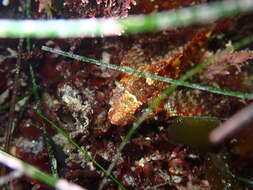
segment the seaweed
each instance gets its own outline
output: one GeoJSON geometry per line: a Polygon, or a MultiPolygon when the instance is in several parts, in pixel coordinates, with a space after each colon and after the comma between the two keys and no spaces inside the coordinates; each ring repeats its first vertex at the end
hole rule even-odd
{"type": "Polygon", "coordinates": [[[251,170],[252,150],[251,130],[252,81],[252,12],[253,4],[251,0],[231,1],[180,0],[172,1],[115,0],[33,1],[32,0],[2,2],[0,16],[0,36],[4,39],[0,40],[0,126],[0,162],[14,171],[3,169],[0,183],[3,189],[70,189],[181,189],[185,190],[200,189],[247,189],[252,183],[251,179],[253,175],[251,170]],[[19,75],[15,75],[15,69],[19,71],[19,75]],[[5,144],[9,147],[3,151],[5,144]]]}

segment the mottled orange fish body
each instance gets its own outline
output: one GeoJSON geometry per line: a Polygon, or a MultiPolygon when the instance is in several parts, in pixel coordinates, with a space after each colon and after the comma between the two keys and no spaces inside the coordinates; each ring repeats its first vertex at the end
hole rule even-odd
{"type": "MultiPolygon", "coordinates": [[[[169,86],[169,84],[152,79],[133,75],[125,74],[127,75],[123,76],[116,88],[114,89],[110,104],[112,104],[108,114],[108,117],[111,123],[118,126],[123,126],[131,123],[136,120],[136,116],[139,112],[143,111],[142,108],[148,107],[160,94],[163,91],[169,86]]],[[[198,32],[193,38],[185,47],[180,49],[173,54],[168,58],[164,58],[150,64],[141,66],[137,69],[140,71],[157,75],[171,78],[178,79],[182,74],[189,66],[189,61],[195,61],[197,57],[201,54],[201,49],[205,46],[207,41],[211,34],[210,30],[206,31],[198,32]]],[[[161,111],[163,106],[159,105],[153,112],[152,116],[156,114],[161,111]]]]}

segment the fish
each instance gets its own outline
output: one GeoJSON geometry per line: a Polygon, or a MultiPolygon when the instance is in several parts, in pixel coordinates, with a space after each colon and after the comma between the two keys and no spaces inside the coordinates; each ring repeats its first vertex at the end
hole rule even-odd
{"type": "MultiPolygon", "coordinates": [[[[137,119],[137,116],[145,110],[145,108],[149,107],[154,100],[167,88],[171,85],[170,84],[152,79],[139,76],[135,75],[125,74],[116,85],[116,87],[113,91],[112,96],[110,102],[111,108],[109,109],[108,116],[110,122],[114,125],[120,126],[124,126],[133,122],[137,119]]],[[[147,64],[139,64],[140,66],[133,65],[133,67],[142,72],[147,73],[153,74],[159,76],[166,77],[174,79],[179,79],[188,69],[192,67],[192,63],[198,63],[200,59],[203,55],[206,48],[207,48],[208,42],[214,31],[213,29],[205,29],[195,33],[192,38],[187,44],[172,51],[169,56],[147,64]]],[[[162,103],[156,107],[153,111],[149,116],[149,118],[155,115],[164,110],[164,106],[167,101],[162,101],[162,103]]],[[[167,116],[174,116],[178,114],[178,110],[169,110],[167,116]]],[[[145,54],[141,56],[146,56],[145,54]]]]}

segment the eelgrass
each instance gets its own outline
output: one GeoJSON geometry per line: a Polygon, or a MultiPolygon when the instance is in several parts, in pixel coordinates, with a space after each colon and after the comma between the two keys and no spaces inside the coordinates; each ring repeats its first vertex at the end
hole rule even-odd
{"type": "MultiPolygon", "coordinates": [[[[9,167],[13,169],[21,172],[34,179],[36,179],[45,183],[51,186],[60,190],[70,190],[68,189],[77,190],[83,190],[85,189],[81,187],[72,183],[70,183],[63,179],[59,179],[58,177],[56,160],[52,151],[52,142],[50,142],[50,137],[46,131],[47,130],[43,130],[49,150],[49,155],[51,163],[51,168],[53,175],[53,176],[49,175],[30,165],[1,150],[0,151],[0,162],[9,167]]],[[[69,140],[70,143],[83,153],[86,158],[90,160],[99,168],[103,171],[106,172],[106,170],[100,165],[84,150],[73,140],[71,138],[66,132],[61,129],[55,124],[44,116],[41,112],[42,111],[37,112],[40,117],[47,122],[60,133],[69,140]]],[[[39,98],[38,91],[37,93],[38,88],[36,84],[34,73],[31,64],[29,67],[32,79],[33,89],[31,93],[29,93],[29,96],[34,95],[35,97],[36,103],[39,108],[39,98]]],[[[124,186],[111,175],[108,175],[113,181],[121,187],[121,189],[125,189],[124,186]]],[[[8,180],[3,178],[1,179],[6,182],[8,180]]],[[[12,178],[7,179],[10,180],[14,178],[12,178]]]]}
{"type": "MultiPolygon", "coordinates": [[[[143,113],[139,118],[135,121],[125,137],[122,142],[119,146],[117,150],[117,153],[114,158],[112,162],[107,170],[107,175],[109,175],[118,161],[120,157],[120,155],[122,151],[133,135],[138,129],[140,126],[145,120],[160,103],[177,88],[178,84],[173,84],[170,86],[157,97],[152,103],[143,113]]],[[[190,78],[197,73],[203,69],[209,64],[210,64],[212,60],[216,58],[215,56],[213,59],[210,59],[199,64],[195,67],[187,72],[181,77],[180,77],[179,81],[182,82],[190,78]]],[[[253,36],[249,36],[234,44],[234,48],[237,49],[241,48],[246,45],[250,44],[253,40],[253,36]]],[[[106,181],[105,177],[101,182],[98,190],[102,190],[106,182],[106,181]]],[[[240,180],[247,183],[248,182],[253,182],[244,178],[238,177],[238,180],[240,180]]],[[[217,55],[217,57],[221,56],[224,52],[222,52],[217,55]]]]}
{"type": "MultiPolygon", "coordinates": [[[[253,99],[253,95],[252,94],[233,91],[231,91],[223,89],[210,86],[205,86],[194,83],[187,82],[182,80],[178,80],[160,76],[148,73],[146,73],[124,66],[119,66],[107,63],[92,59],[68,52],[57,49],[51,48],[46,46],[42,46],[42,50],[61,55],[80,61],[94,64],[107,68],[127,73],[135,75],[142,77],[150,78],[178,86],[181,86],[196,89],[205,91],[218,94],[226,95],[239,98],[246,99],[253,99]]],[[[192,76],[196,73],[203,69],[206,66],[214,59],[212,58],[200,64],[195,68],[187,73],[187,76],[192,76]],[[188,74],[191,73],[190,75],[188,74]]]]}
{"type": "MultiPolygon", "coordinates": [[[[253,1],[249,0],[227,1],[219,2],[208,5],[204,5],[197,8],[187,8],[172,12],[167,12],[144,16],[133,16],[122,19],[96,19],[74,20],[62,20],[40,21],[25,20],[21,21],[7,20],[0,20],[0,37],[35,37],[39,38],[48,37],[73,37],[98,36],[117,35],[127,33],[134,33],[138,32],[160,30],[166,28],[190,25],[194,23],[203,23],[207,21],[214,20],[223,17],[234,15],[240,12],[247,12],[253,9],[253,1]],[[26,27],[28,23],[30,27],[26,27]]],[[[185,74],[180,80],[173,80],[165,78],[167,82],[173,84],[166,91],[161,94],[135,123],[121,144],[118,149],[118,155],[124,147],[129,141],[134,133],[149,114],[159,103],[163,99],[169,95],[179,85],[206,90],[206,88],[202,89],[202,86],[194,86],[194,84],[188,83],[183,81],[188,79],[185,74]]],[[[46,118],[41,112],[38,112],[39,116],[52,125],[57,131],[65,136],[69,141],[73,145],[85,155],[89,160],[93,161],[95,165],[103,171],[123,189],[125,189],[120,182],[119,182],[110,174],[114,164],[117,162],[117,156],[112,164],[107,171],[101,166],[84,150],[61,129],[51,121],[46,118]]],[[[58,179],[48,175],[31,166],[21,162],[26,168],[24,173],[29,176],[43,181],[44,182],[60,189],[56,184],[58,184],[58,179]]],[[[253,95],[238,92],[222,91],[224,89],[214,89],[210,88],[206,91],[247,99],[251,99],[253,95]]],[[[154,80],[164,80],[164,78],[159,78],[158,76],[153,76],[147,73],[144,73],[143,77],[158,77],[154,80]]],[[[143,74],[142,72],[126,69],[126,71],[133,72],[132,74],[143,74]]],[[[0,150],[0,160],[2,155],[11,156],[0,150]]],[[[69,187],[65,180],[66,185],[65,189],[73,188],[74,186],[69,187]]],[[[4,160],[3,163],[8,164],[8,160],[4,160]]],[[[188,73],[189,77],[193,75],[188,73]]]]}
{"type": "MultiPolygon", "coordinates": [[[[223,51],[216,56],[215,56],[210,59],[199,64],[194,68],[185,73],[179,80],[176,80],[159,76],[153,75],[149,73],[145,73],[123,66],[119,66],[106,63],[80,56],[75,54],[44,46],[43,45],[42,49],[49,52],[56,53],[68,57],[81,61],[92,63],[101,66],[111,69],[120,71],[136,75],[143,77],[147,77],[151,78],[155,80],[159,80],[165,82],[173,84],[170,86],[154,100],[150,107],[146,109],[144,113],[139,117],[137,121],[133,123],[133,125],[118,148],[117,153],[113,161],[109,167],[106,174],[109,175],[117,162],[120,156],[121,152],[127,143],[128,143],[132,136],[137,130],[141,124],[152,112],[160,103],[164,99],[175,90],[177,86],[181,86],[188,87],[196,89],[203,90],[214,93],[232,96],[245,99],[252,99],[253,95],[252,94],[230,91],[226,90],[207,86],[203,86],[196,84],[190,83],[185,81],[200,71],[209,64],[216,58],[220,56],[225,52],[223,51]]],[[[253,37],[250,36],[240,41],[235,44],[236,49],[240,48],[252,42],[253,41],[253,37]]],[[[102,190],[105,183],[105,178],[100,185],[99,189],[102,190]]]]}
{"type": "MultiPolygon", "coordinates": [[[[138,128],[141,124],[158,104],[171,93],[180,85],[185,86],[186,83],[183,81],[188,79],[201,70],[210,63],[214,58],[208,60],[198,65],[194,68],[188,72],[178,80],[169,79],[164,77],[161,78],[158,76],[147,73],[143,73],[139,71],[132,69],[128,67],[117,66],[80,56],[67,52],[43,46],[42,49],[50,52],[59,54],[82,61],[93,63],[102,66],[112,69],[121,71],[126,72],[131,74],[135,74],[139,76],[152,78],[156,80],[160,80],[164,82],[172,83],[172,85],[159,96],[143,114],[133,125],[126,136],[123,141],[120,145],[118,149],[117,154],[114,159],[114,160],[110,166],[107,171],[99,167],[102,171],[106,172],[106,175],[109,176],[119,157],[121,152],[125,146],[129,141],[134,133],[136,132],[138,128]]],[[[230,91],[225,90],[216,88],[219,94],[228,95],[236,97],[248,99],[252,99],[252,94],[243,93],[230,91]]],[[[249,37],[242,40],[243,41],[238,42],[234,45],[236,48],[240,48],[245,45],[252,42],[253,38],[251,35],[249,37]]],[[[196,89],[206,90],[210,92],[217,93],[217,92],[213,90],[209,86],[208,88],[200,86],[202,87],[196,89]]],[[[45,117],[40,115],[43,119],[50,123],[51,125],[57,129],[57,126],[45,117]]],[[[96,164],[96,161],[88,154],[88,158],[96,164]]],[[[73,144],[70,140],[68,140],[80,150],[81,147],[75,143],[73,144]]],[[[198,85],[190,83],[192,89],[198,85]]],[[[102,189],[105,181],[104,179],[99,189],[102,189]]],[[[69,134],[65,133],[65,137],[69,139],[68,135],[69,134]]],[[[83,152],[87,158],[87,153],[83,152]]],[[[218,56],[222,55],[222,51],[218,56]]],[[[246,182],[251,180],[244,180],[246,182]]],[[[120,185],[120,182],[116,184],[120,185]]],[[[190,87],[189,85],[185,87],[190,87]]]]}
{"type": "MultiPolygon", "coordinates": [[[[31,92],[29,92],[26,94],[18,98],[17,99],[15,102],[15,104],[25,99],[26,98],[30,98],[33,94],[32,90],[31,92]]],[[[4,111],[10,108],[10,103],[6,103],[6,104],[0,106],[0,112],[4,111]]]]}
{"type": "Polygon", "coordinates": [[[60,179],[52,176],[27,163],[9,154],[2,150],[0,150],[0,163],[1,163],[10,168],[14,170],[20,171],[29,177],[36,179],[57,189],[62,190],[70,190],[68,189],[77,190],[85,190],[85,188],[83,188],[75,184],[69,182],[64,179],[60,179]]]}
{"type": "Polygon", "coordinates": [[[84,157],[94,163],[98,168],[104,172],[106,177],[108,177],[118,185],[121,189],[126,190],[126,189],[115,177],[110,174],[108,174],[106,173],[106,169],[101,166],[87,151],[80,146],[70,137],[68,133],[67,133],[62,129],[56,125],[53,121],[49,120],[43,113],[39,112],[36,113],[41,117],[41,118],[52,126],[56,131],[64,136],[76,149],[82,153],[84,157]]]}
{"type": "MultiPolygon", "coordinates": [[[[48,153],[49,155],[50,165],[51,171],[54,177],[58,177],[57,162],[53,148],[53,141],[49,134],[48,134],[47,130],[45,126],[40,127],[41,130],[42,128],[44,138],[46,142],[47,146],[48,153]]],[[[36,105],[36,109],[40,111],[41,111],[40,98],[38,93],[38,89],[39,89],[36,83],[36,80],[32,65],[31,63],[29,66],[29,68],[32,81],[32,91],[35,98],[36,105]]]]}
{"type": "MultiPolygon", "coordinates": [[[[30,19],[31,17],[31,0],[25,0],[24,8],[25,16],[26,19],[30,19]]],[[[30,38],[26,38],[26,49],[29,53],[32,49],[32,43],[30,38]]]]}
{"type": "Polygon", "coordinates": [[[163,12],[147,15],[140,15],[117,19],[118,18],[82,19],[63,19],[41,20],[16,20],[4,19],[0,20],[0,38],[19,38],[23,37],[36,38],[59,38],[82,37],[106,36],[127,34],[132,33],[152,31],[191,25],[197,23],[206,23],[210,21],[214,21],[220,18],[231,16],[241,13],[245,13],[253,10],[253,0],[225,0],[222,1],[201,5],[194,7],[185,8],[174,11],[163,12]]]}
{"type": "Polygon", "coordinates": [[[43,135],[47,145],[47,148],[49,156],[50,163],[50,167],[52,174],[54,177],[58,177],[59,176],[58,171],[58,164],[55,154],[53,147],[54,142],[53,141],[52,137],[50,136],[44,126],[43,129],[43,135]]]}
{"type": "Polygon", "coordinates": [[[239,181],[252,185],[253,185],[253,180],[246,178],[238,176],[234,177],[239,181]]]}
{"type": "Polygon", "coordinates": [[[29,64],[29,69],[31,77],[32,83],[32,91],[35,98],[36,106],[40,107],[40,98],[38,92],[38,87],[36,83],[35,75],[33,69],[32,64],[29,64]]]}
{"type": "MultiPolygon", "coordinates": [[[[15,128],[17,125],[17,118],[13,115],[15,115],[15,108],[17,96],[19,89],[20,85],[19,80],[21,72],[21,54],[23,50],[22,45],[23,47],[23,39],[19,39],[18,48],[17,46],[18,52],[16,63],[14,79],[13,85],[11,98],[10,102],[9,117],[7,123],[7,125],[4,136],[4,145],[3,143],[4,150],[8,152],[10,148],[12,136],[15,128]]],[[[1,175],[5,175],[6,173],[6,169],[7,168],[3,167],[1,169],[1,175]]]]}
{"type": "Polygon", "coordinates": [[[43,131],[43,136],[46,143],[47,150],[49,158],[50,167],[52,176],[55,177],[59,177],[58,170],[57,164],[58,166],[57,160],[55,156],[55,151],[54,153],[53,145],[54,143],[52,138],[49,134],[44,126],[42,127],[39,126],[33,123],[29,123],[30,125],[39,129],[43,131]]]}

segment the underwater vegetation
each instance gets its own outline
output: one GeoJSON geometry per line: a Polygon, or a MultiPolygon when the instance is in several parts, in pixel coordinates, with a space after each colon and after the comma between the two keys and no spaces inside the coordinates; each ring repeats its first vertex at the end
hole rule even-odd
{"type": "Polygon", "coordinates": [[[224,190],[243,190],[251,189],[253,184],[252,159],[252,129],[253,69],[252,65],[253,53],[252,45],[253,37],[253,4],[250,0],[235,1],[177,0],[64,0],[10,1],[1,1],[0,10],[0,159],[1,166],[0,189],[24,190],[71,189],[127,189],[224,190]]]}

